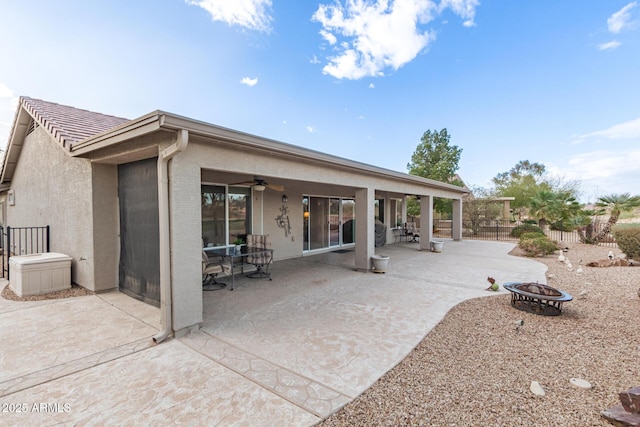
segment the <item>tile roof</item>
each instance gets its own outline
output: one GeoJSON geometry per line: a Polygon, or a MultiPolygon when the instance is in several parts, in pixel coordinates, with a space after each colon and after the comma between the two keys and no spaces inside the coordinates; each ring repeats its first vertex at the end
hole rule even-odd
{"type": "Polygon", "coordinates": [[[111,129],[129,121],[128,119],[98,113],[27,97],[21,97],[21,104],[29,114],[57,140],[61,143],[63,147],[68,148],[73,144],[111,129]]]}

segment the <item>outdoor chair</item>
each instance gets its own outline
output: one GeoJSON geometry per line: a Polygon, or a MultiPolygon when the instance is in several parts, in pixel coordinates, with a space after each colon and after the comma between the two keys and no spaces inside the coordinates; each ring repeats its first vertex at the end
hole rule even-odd
{"type": "Polygon", "coordinates": [[[408,237],[407,233],[407,229],[403,227],[399,227],[401,228],[397,228],[393,229],[394,239],[394,243],[400,242],[404,239],[406,242],[408,237]]]}
{"type": "Polygon", "coordinates": [[[231,264],[222,260],[224,259],[218,259],[211,261],[205,251],[202,251],[202,278],[203,290],[217,290],[226,287],[226,283],[217,282],[216,277],[222,273],[228,274],[231,270],[231,264]]]}
{"type": "Polygon", "coordinates": [[[266,278],[272,280],[268,270],[269,266],[272,261],[272,251],[259,252],[261,250],[271,249],[270,235],[263,235],[247,234],[247,249],[249,253],[246,258],[246,263],[253,264],[257,269],[253,272],[246,275],[246,277],[253,278],[266,278]],[[257,252],[259,253],[251,253],[253,252],[257,252]]]}
{"type": "Polygon", "coordinates": [[[411,242],[419,242],[420,235],[415,222],[411,222],[407,223],[407,236],[411,238],[412,239],[407,241],[411,242]]]}

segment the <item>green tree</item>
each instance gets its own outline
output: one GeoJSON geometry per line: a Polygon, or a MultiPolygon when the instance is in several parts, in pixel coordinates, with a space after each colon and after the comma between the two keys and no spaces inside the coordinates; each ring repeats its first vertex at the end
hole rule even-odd
{"type": "Polygon", "coordinates": [[[601,213],[599,210],[580,209],[570,220],[571,223],[577,231],[579,236],[580,242],[587,244],[596,244],[594,232],[593,218],[601,213]]]}
{"type": "Polygon", "coordinates": [[[624,193],[622,194],[613,194],[600,197],[596,205],[599,208],[604,210],[609,213],[609,219],[595,237],[594,242],[596,244],[603,240],[610,232],[612,228],[617,222],[621,213],[631,211],[640,205],[640,196],[631,196],[630,193],[624,193]]]}
{"type": "MultiPolygon", "coordinates": [[[[411,158],[411,162],[407,163],[407,168],[410,174],[451,184],[461,186],[464,184],[458,179],[456,179],[456,172],[459,168],[459,162],[462,150],[458,146],[450,144],[450,136],[445,128],[440,131],[434,130],[427,130],[421,138],[421,140],[411,158]]],[[[451,200],[436,198],[434,201],[434,208],[437,212],[444,213],[451,212],[451,200]]],[[[415,216],[419,213],[419,206],[416,200],[409,199],[407,214],[415,216]]]]}
{"type": "Polygon", "coordinates": [[[548,223],[553,223],[557,227],[567,231],[573,228],[570,224],[573,217],[577,216],[581,210],[581,206],[577,201],[574,195],[569,191],[551,191],[543,189],[531,198],[529,205],[529,214],[537,218],[539,222],[540,227],[548,223]]]}
{"type": "Polygon", "coordinates": [[[555,194],[551,191],[546,189],[542,189],[529,200],[530,215],[536,217],[538,220],[538,224],[541,228],[549,222],[553,221],[555,214],[554,210],[555,208],[555,194]]]}
{"type": "Polygon", "coordinates": [[[521,160],[509,171],[500,173],[493,178],[492,181],[495,187],[496,195],[504,197],[514,197],[515,199],[511,204],[513,210],[522,213],[523,209],[528,208],[532,198],[542,190],[552,191],[551,185],[544,179],[546,168],[543,164],[537,163],[532,163],[527,160],[521,160]]]}

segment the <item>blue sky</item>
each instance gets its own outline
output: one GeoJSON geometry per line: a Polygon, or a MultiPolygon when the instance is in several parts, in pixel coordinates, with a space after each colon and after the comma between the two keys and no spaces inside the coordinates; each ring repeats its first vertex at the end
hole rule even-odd
{"type": "Polygon", "coordinates": [[[545,164],[550,172],[565,180],[580,180],[583,202],[609,193],[640,193],[640,1],[528,0],[340,0],[303,1],[289,0],[147,0],[98,2],[37,0],[28,2],[3,2],[0,7],[0,145],[7,140],[18,97],[23,95],[131,119],[159,109],[269,138],[403,172],[424,131],[447,128],[453,143],[463,149],[459,173],[468,185],[489,186],[491,178],[524,159],[545,164]]]}

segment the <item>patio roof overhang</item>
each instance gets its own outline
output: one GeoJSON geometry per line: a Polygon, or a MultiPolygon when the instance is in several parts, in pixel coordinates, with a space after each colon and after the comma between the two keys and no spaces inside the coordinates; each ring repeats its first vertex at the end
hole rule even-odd
{"type": "Polygon", "coordinates": [[[387,180],[409,184],[414,191],[406,193],[420,195],[420,188],[427,187],[438,190],[454,198],[459,198],[470,192],[468,189],[445,183],[379,167],[266,138],[253,135],[162,111],[155,111],[115,128],[71,145],[68,152],[75,157],[91,157],[108,148],[113,148],[122,145],[123,151],[127,149],[125,142],[159,132],[168,132],[175,133],[181,130],[187,130],[192,137],[197,137],[207,140],[213,140],[240,148],[263,153],[267,156],[274,156],[321,165],[332,168],[342,169],[387,180]]]}

